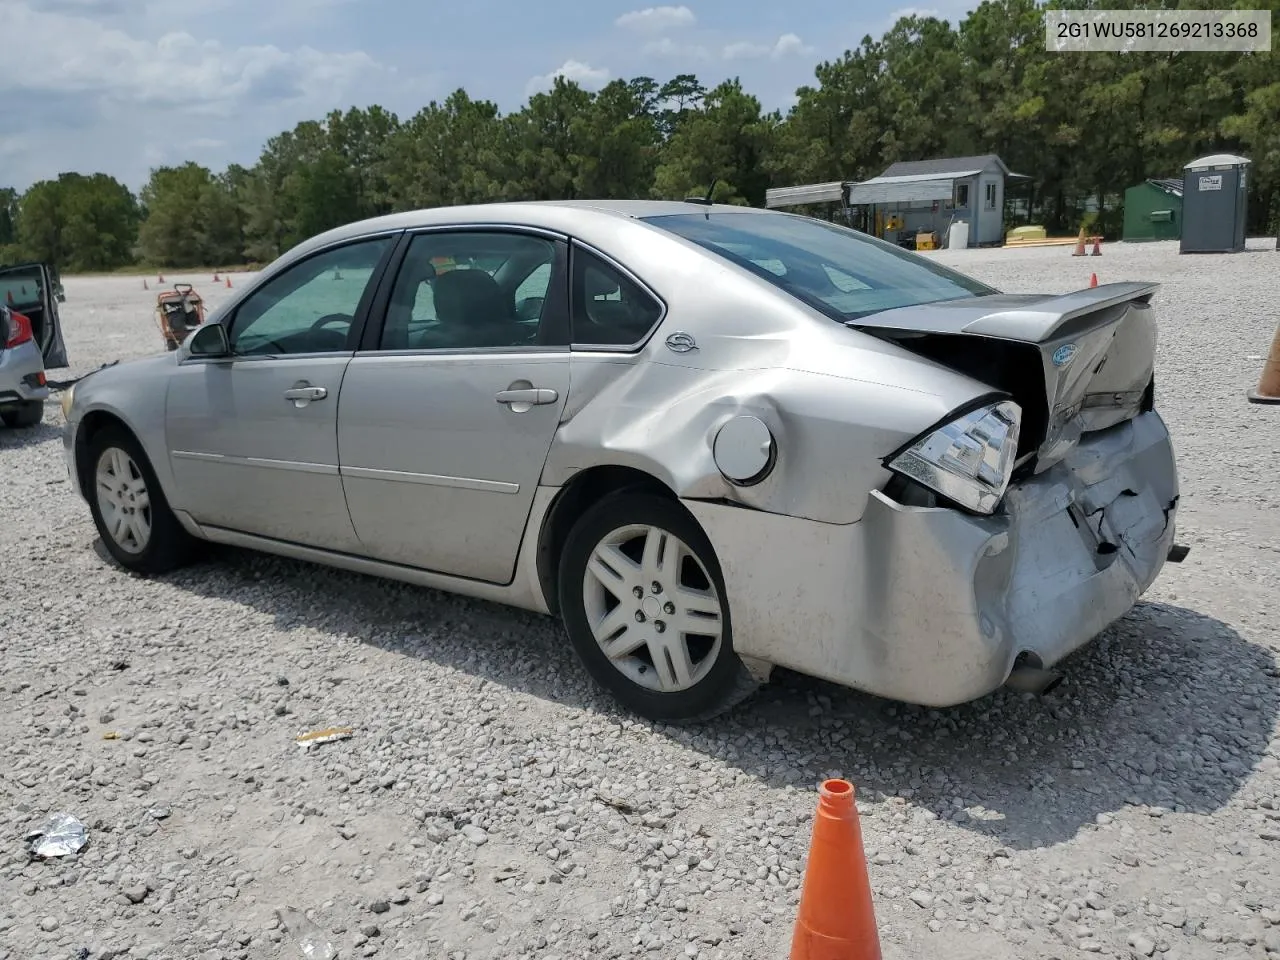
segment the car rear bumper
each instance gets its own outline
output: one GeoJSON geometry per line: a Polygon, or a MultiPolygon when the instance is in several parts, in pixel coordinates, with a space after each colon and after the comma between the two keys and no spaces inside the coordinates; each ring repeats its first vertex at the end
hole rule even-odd
{"type": "Polygon", "coordinates": [[[14,347],[0,350],[0,407],[30,401],[43,401],[49,398],[49,390],[44,381],[44,362],[39,348],[33,341],[14,347]]]}
{"type": "Polygon", "coordinates": [[[717,504],[686,502],[710,537],[723,568],[730,603],[735,649],[742,654],[892,699],[932,706],[956,705],[982,696],[1003,685],[1020,653],[1029,653],[1047,668],[1083,646],[1130,609],[1161,571],[1174,540],[1178,482],[1170,437],[1159,414],[1148,413],[1104,432],[1087,435],[1063,462],[1009,490],[1001,516],[975,517],[953,509],[905,507],[874,491],[861,521],[847,525],[823,524],[717,504]]]}

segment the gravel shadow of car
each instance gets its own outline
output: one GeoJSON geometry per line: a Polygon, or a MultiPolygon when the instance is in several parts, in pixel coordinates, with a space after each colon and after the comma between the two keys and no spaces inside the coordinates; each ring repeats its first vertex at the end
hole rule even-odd
{"type": "Polygon", "coordinates": [[[52,440],[61,440],[61,426],[43,422],[30,427],[21,427],[11,428],[0,424],[0,450],[11,449],[19,449],[27,447],[37,446],[52,440]]]}
{"type": "MultiPolygon", "coordinates": [[[[1220,808],[1241,788],[1257,763],[1276,764],[1267,753],[1280,704],[1276,658],[1217,619],[1172,604],[1143,603],[1063,665],[1066,682],[1042,699],[1003,690],[961,707],[933,710],[887,701],[786,672],[730,715],[696,727],[649,725],[663,736],[772,786],[810,787],[825,775],[852,777],[864,797],[895,795],[1014,850],[1044,847],[1070,839],[1098,817],[1134,804],[1204,814],[1220,808]]],[[[455,669],[542,699],[620,719],[626,715],[582,671],[556,620],[518,610],[304,563],[222,547],[209,562],[165,580],[206,597],[233,598],[271,615],[282,629],[306,626],[455,669]]]]}

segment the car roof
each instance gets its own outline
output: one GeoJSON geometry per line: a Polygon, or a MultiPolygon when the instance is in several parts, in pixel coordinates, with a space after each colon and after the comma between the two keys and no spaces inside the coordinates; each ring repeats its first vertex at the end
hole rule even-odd
{"type": "Polygon", "coordinates": [[[664,200],[579,200],[518,201],[433,207],[395,213],[345,224],[305,240],[283,256],[282,260],[292,261],[322,246],[379,232],[456,224],[516,224],[571,234],[584,230],[589,234],[593,224],[598,227],[620,218],[633,219],[661,216],[713,212],[781,216],[786,215],[775,211],[738,205],[664,200]]]}

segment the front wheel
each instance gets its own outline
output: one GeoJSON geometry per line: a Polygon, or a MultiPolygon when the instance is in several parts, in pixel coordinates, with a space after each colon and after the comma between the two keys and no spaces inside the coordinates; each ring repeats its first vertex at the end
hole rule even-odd
{"type": "Polygon", "coordinates": [[[163,574],[183,565],[190,559],[195,541],[181,525],[169,506],[152,468],[139,442],[127,431],[119,427],[109,427],[96,434],[90,442],[88,479],[92,486],[88,499],[95,524],[106,548],[117,562],[131,571],[147,574],[163,574]]]}
{"type": "Polygon", "coordinates": [[[704,719],[726,711],[757,687],[733,649],[731,619],[721,570],[709,540],[691,516],[676,502],[651,494],[623,493],[605,498],[588,509],[571,530],[562,553],[559,574],[559,602],[569,638],[592,677],[632,711],[653,721],[675,722],[704,719]]]}

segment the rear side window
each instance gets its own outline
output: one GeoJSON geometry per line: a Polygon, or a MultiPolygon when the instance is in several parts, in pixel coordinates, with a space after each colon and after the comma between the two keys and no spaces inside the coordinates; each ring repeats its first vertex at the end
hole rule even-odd
{"type": "Polygon", "coordinates": [[[663,306],[637,283],[603,259],[579,247],[573,249],[572,284],[572,337],[574,345],[626,347],[634,345],[644,339],[661,317],[663,306]]]}
{"type": "Polygon", "coordinates": [[[842,323],[888,309],[996,293],[992,288],[863,233],[815,219],[791,215],[753,212],[710,213],[670,215],[646,218],[649,223],[690,240],[765,279],[842,323]]]}

